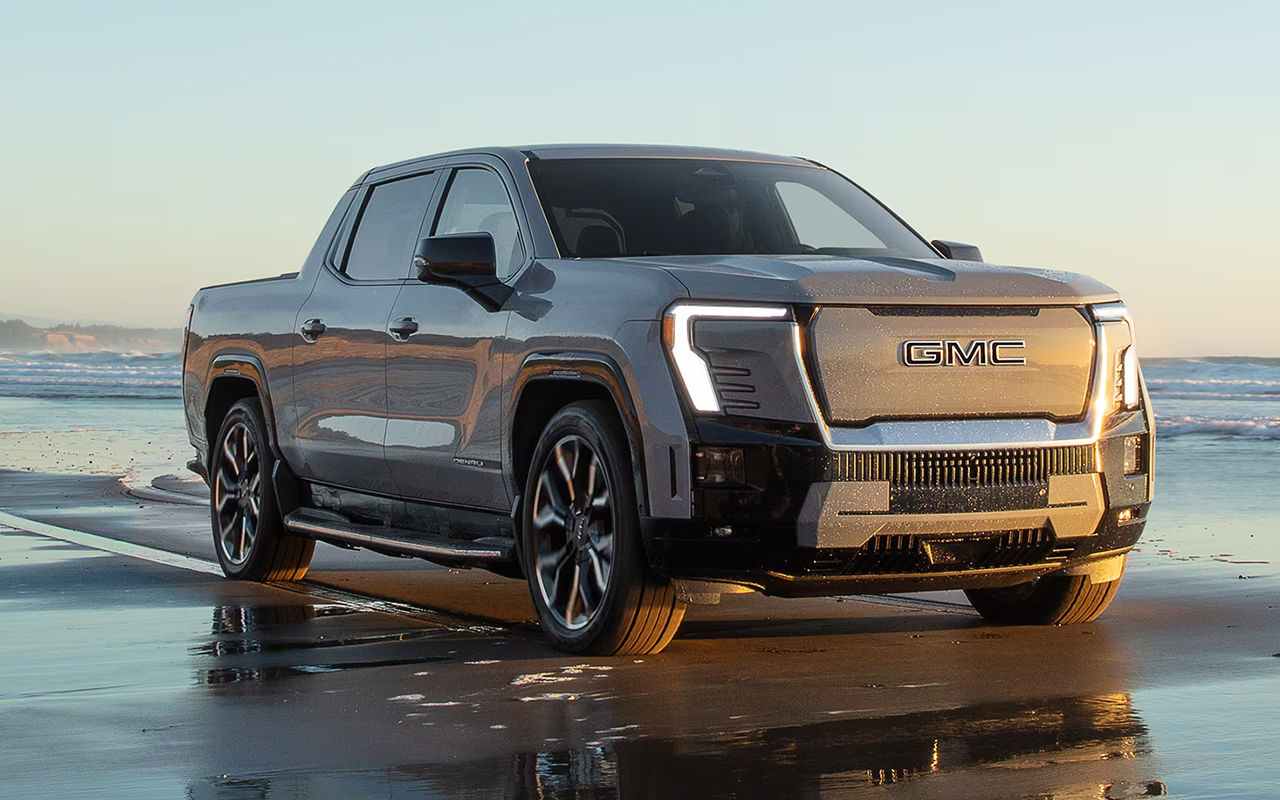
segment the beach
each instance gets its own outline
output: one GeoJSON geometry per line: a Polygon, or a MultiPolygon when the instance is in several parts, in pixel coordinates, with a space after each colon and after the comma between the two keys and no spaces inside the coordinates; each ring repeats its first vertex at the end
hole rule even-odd
{"type": "Polygon", "coordinates": [[[1280,481],[1280,359],[1148,359],[1143,366],[1158,420],[1155,505],[1115,603],[1097,623],[1069,628],[1001,628],[982,622],[955,592],[896,597],[783,600],[753,595],[728,596],[720,606],[695,606],[667,652],[643,659],[577,659],[552,651],[538,636],[523,582],[320,545],[309,580],[292,589],[226,581],[217,576],[199,482],[184,470],[191,453],[182,428],[178,354],[0,354],[0,510],[11,516],[0,545],[0,734],[11,744],[0,758],[0,788],[16,796],[102,796],[103,787],[126,787],[129,797],[598,797],[742,796],[747,797],[1258,797],[1279,784],[1271,754],[1279,708],[1280,533],[1271,500],[1280,481]]]}

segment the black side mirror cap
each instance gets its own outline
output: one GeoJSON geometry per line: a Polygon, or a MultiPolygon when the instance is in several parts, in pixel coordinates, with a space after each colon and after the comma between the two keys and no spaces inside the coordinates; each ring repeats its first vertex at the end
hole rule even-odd
{"type": "Polygon", "coordinates": [[[458,286],[491,311],[499,309],[513,293],[511,288],[497,278],[495,248],[492,236],[486,232],[434,236],[421,240],[412,261],[420,281],[458,286]]]}
{"type": "Polygon", "coordinates": [[[940,240],[935,240],[930,243],[947,259],[982,262],[983,258],[980,249],[976,246],[952,241],[940,240]]]}

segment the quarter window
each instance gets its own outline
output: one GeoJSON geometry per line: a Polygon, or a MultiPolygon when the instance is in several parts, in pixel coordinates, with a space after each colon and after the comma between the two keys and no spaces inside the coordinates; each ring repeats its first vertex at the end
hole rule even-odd
{"type": "Polygon", "coordinates": [[[488,232],[494,240],[497,270],[500,277],[506,277],[514,273],[525,259],[513,208],[502,180],[492,171],[476,168],[458,169],[451,182],[437,221],[433,235],[488,232]]]}
{"type": "Polygon", "coordinates": [[[377,185],[372,189],[360,219],[345,263],[344,272],[351,278],[359,280],[403,279],[409,276],[412,258],[428,205],[438,177],[434,172],[377,185]]]}

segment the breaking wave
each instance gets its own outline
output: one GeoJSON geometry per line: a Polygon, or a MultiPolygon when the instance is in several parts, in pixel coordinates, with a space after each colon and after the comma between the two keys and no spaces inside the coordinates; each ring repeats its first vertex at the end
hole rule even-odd
{"type": "Polygon", "coordinates": [[[1182,359],[1148,359],[1143,361],[1143,371],[1157,419],[1158,438],[1200,437],[1205,439],[1271,441],[1280,440],[1280,358],[1241,357],[1182,359]]]}
{"type": "Polygon", "coordinates": [[[1223,439],[1247,439],[1261,441],[1271,441],[1280,440],[1280,418],[1219,419],[1191,416],[1178,416],[1172,417],[1158,416],[1156,428],[1158,438],[1171,438],[1194,435],[1202,435],[1223,439]]]}
{"type": "Polygon", "coordinates": [[[121,353],[94,352],[90,353],[14,353],[0,354],[0,396],[26,398],[111,400],[128,399],[175,399],[181,396],[181,358],[179,353],[121,353]]]}

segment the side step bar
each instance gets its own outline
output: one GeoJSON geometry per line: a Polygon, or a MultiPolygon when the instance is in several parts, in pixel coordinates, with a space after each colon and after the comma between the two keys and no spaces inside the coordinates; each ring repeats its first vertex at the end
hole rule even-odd
{"type": "Polygon", "coordinates": [[[422,541],[423,532],[380,526],[362,525],[343,520],[337,516],[304,508],[293,511],[284,518],[285,527],[293,533],[337,543],[419,557],[435,561],[471,563],[507,561],[512,559],[512,547],[490,539],[473,542],[441,540],[422,541]]]}

